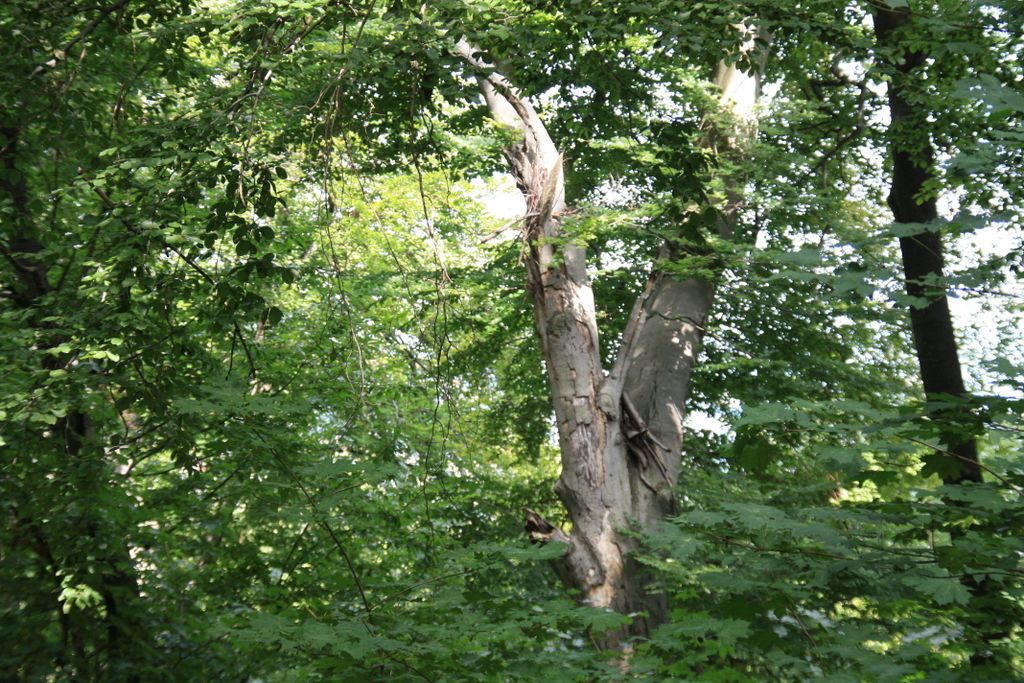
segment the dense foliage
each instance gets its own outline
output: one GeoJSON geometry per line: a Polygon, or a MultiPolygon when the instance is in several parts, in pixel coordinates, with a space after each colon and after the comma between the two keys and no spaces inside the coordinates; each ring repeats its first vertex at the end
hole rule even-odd
{"type": "Polygon", "coordinates": [[[79,2],[16,0],[0,8],[0,358],[0,677],[11,680],[658,680],[1014,680],[1024,677],[1024,461],[1022,450],[1024,210],[1024,7],[1018,3],[913,2],[900,44],[929,56],[906,86],[923,122],[916,130],[891,124],[885,87],[898,77],[903,54],[875,40],[872,13],[908,3],[464,0],[430,2],[182,0],[79,2]],[[552,485],[559,472],[548,387],[523,281],[520,224],[500,154],[512,133],[491,122],[455,43],[465,37],[531,97],[565,153],[571,239],[588,246],[605,354],[611,354],[663,236],[686,246],[667,268],[716,280],[718,293],[694,381],[677,514],[642,542],[654,585],[670,597],[671,620],[626,651],[599,651],[595,636],[632,617],[577,604],[546,565],[559,545],[530,546],[520,527],[524,506],[564,522],[552,485]],[[926,229],[947,245],[947,273],[929,285],[952,296],[969,395],[924,397],[909,333],[908,310],[923,303],[905,292],[897,239],[926,229]],[[719,59],[741,59],[739,23],[756,21],[767,57],[757,145],[744,157],[713,153],[704,136],[717,112],[708,74],[719,59]],[[927,199],[938,198],[944,218],[923,226],[894,223],[886,205],[892,142],[937,150],[927,199]],[[952,481],[949,434],[977,442],[983,482],[952,481]],[[727,178],[745,193],[734,240],[712,236],[713,207],[729,191],[727,178]]]}

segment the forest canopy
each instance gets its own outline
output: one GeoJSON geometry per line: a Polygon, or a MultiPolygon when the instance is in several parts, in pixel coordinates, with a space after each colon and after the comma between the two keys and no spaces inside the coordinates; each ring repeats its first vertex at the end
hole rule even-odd
{"type": "Polygon", "coordinates": [[[0,8],[0,679],[16,681],[1008,681],[1024,679],[1024,71],[1024,3],[934,1],[402,0],[12,0],[0,8]]]}

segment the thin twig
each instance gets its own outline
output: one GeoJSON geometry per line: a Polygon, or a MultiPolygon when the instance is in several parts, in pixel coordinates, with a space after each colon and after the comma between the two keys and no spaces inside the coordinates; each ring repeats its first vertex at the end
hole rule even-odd
{"type": "Polygon", "coordinates": [[[120,0],[108,6],[101,9],[99,15],[87,24],[60,50],[58,50],[50,60],[37,66],[28,78],[32,78],[44,72],[49,68],[54,68],[58,62],[66,58],[66,53],[75,45],[87,37],[111,14],[127,5],[128,0],[120,0]]]}

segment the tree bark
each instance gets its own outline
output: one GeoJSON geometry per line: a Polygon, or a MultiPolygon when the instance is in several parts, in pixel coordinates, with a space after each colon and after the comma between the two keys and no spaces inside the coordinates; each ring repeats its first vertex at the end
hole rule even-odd
{"type": "MultiPolygon", "coordinates": [[[[668,618],[666,596],[648,589],[645,568],[629,555],[639,543],[622,530],[650,531],[676,508],[676,486],[680,473],[685,403],[714,293],[713,283],[697,278],[679,279],[655,267],[627,322],[618,358],[607,375],[602,368],[593,294],[586,272],[586,250],[565,240],[560,225],[565,209],[563,160],[536,111],[494,67],[484,62],[464,40],[457,45],[460,56],[477,70],[479,86],[494,120],[521,133],[521,139],[504,150],[510,170],[526,200],[524,259],[538,334],[546,364],[558,431],[562,470],[555,488],[573,524],[569,535],[527,510],[526,529],[535,541],[567,541],[566,553],[556,563],[556,572],[568,586],[579,591],[583,603],[634,617],[627,628],[597,636],[603,648],[621,648],[630,636],[645,636],[668,618]]],[[[723,64],[716,70],[716,83],[723,89],[722,106],[746,118],[736,107],[752,111],[760,77],[723,64]]],[[[731,236],[738,203],[731,200],[721,209],[717,229],[725,237],[731,236]]],[[[667,242],[660,250],[658,262],[673,257],[673,246],[667,242]]]]}
{"type": "MultiPolygon", "coordinates": [[[[939,217],[934,192],[928,187],[934,180],[934,151],[929,137],[928,110],[911,102],[915,79],[924,79],[922,70],[928,56],[923,50],[904,47],[899,31],[911,23],[910,8],[892,9],[880,7],[875,16],[875,31],[879,46],[893,50],[898,57],[888,91],[891,122],[890,148],[892,159],[892,182],[888,202],[897,223],[919,225],[923,228],[917,233],[899,239],[908,295],[915,300],[910,311],[913,340],[925,393],[928,399],[940,401],[949,397],[962,398],[966,396],[953,325],[943,279],[943,247],[937,230],[939,217]]],[[[981,482],[982,478],[974,437],[964,437],[956,426],[956,410],[940,414],[946,426],[941,434],[945,449],[954,457],[942,478],[945,483],[981,482]]]]}
{"type": "MultiPolygon", "coordinates": [[[[921,231],[899,239],[907,292],[914,300],[910,312],[912,335],[926,399],[939,402],[967,398],[943,276],[943,245],[937,229],[939,217],[932,184],[935,180],[933,147],[930,138],[929,109],[913,102],[914,88],[923,81],[928,54],[922,49],[911,47],[903,32],[913,24],[911,8],[877,7],[874,24],[878,44],[895,55],[888,95],[891,122],[889,143],[892,160],[892,182],[888,202],[897,223],[920,225],[921,231]]],[[[971,593],[971,612],[965,619],[965,628],[978,644],[969,660],[972,667],[987,667],[997,662],[991,644],[1008,637],[1010,630],[1001,617],[1014,609],[1001,597],[999,585],[992,578],[976,579],[967,573],[960,581],[971,593]]],[[[944,450],[934,455],[944,459],[940,474],[945,485],[980,484],[983,479],[975,437],[963,428],[973,422],[968,408],[956,406],[933,412],[944,450]]],[[[958,528],[951,531],[954,538],[962,537],[967,531],[958,528]]]]}

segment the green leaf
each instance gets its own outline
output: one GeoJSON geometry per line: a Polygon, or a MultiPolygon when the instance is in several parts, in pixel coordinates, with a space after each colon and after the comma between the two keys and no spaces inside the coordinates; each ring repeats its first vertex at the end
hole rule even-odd
{"type": "Polygon", "coordinates": [[[938,605],[947,605],[951,604],[966,605],[970,599],[970,592],[956,577],[934,577],[914,575],[909,575],[902,578],[904,584],[915,589],[934,600],[938,605]]]}

